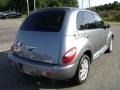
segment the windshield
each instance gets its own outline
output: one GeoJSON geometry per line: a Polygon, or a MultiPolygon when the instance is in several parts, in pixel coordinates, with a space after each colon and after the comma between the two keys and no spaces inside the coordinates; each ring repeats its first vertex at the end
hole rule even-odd
{"type": "Polygon", "coordinates": [[[23,23],[20,29],[22,30],[26,30],[39,31],[45,31],[54,32],[58,32],[60,29],[61,28],[64,17],[65,11],[61,10],[44,10],[40,11],[33,13],[27,17],[27,18],[23,23]]]}

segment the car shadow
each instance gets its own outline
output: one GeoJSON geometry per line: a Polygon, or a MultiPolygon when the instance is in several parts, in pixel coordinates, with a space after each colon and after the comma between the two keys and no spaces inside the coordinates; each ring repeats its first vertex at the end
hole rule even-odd
{"type": "Polygon", "coordinates": [[[14,66],[13,67],[9,61],[8,56],[9,51],[3,51],[5,52],[0,52],[0,90],[4,89],[5,90],[9,89],[9,90],[13,89],[11,90],[15,89],[16,90],[16,89],[29,90],[47,89],[56,89],[67,88],[76,86],[76,84],[72,81],[62,81],[54,80],[42,77],[34,77],[24,74],[20,73],[14,66]]]}

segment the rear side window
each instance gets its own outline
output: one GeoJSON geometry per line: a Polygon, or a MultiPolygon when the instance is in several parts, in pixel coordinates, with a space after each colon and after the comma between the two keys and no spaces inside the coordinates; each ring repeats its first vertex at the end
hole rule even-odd
{"type": "Polygon", "coordinates": [[[93,13],[88,12],[84,12],[85,25],[85,29],[95,29],[96,27],[94,20],[94,18],[92,14],[93,13]]]}
{"type": "Polygon", "coordinates": [[[84,29],[95,29],[96,27],[94,20],[94,18],[92,14],[92,13],[84,11],[80,11],[78,14],[77,19],[77,29],[81,30],[84,29]]]}
{"type": "Polygon", "coordinates": [[[84,29],[84,23],[85,25],[84,21],[84,17],[83,12],[79,12],[77,15],[77,23],[76,21],[77,25],[77,29],[84,29]]]}
{"type": "Polygon", "coordinates": [[[26,18],[26,19],[21,26],[20,29],[21,30],[36,31],[41,31],[45,32],[43,31],[52,32],[58,32],[61,28],[65,14],[65,11],[61,10],[44,10],[40,11],[33,13],[26,18]]]}
{"type": "Polygon", "coordinates": [[[93,14],[95,20],[96,26],[96,28],[103,28],[104,27],[104,23],[100,17],[99,15],[95,14],[93,14]]]}

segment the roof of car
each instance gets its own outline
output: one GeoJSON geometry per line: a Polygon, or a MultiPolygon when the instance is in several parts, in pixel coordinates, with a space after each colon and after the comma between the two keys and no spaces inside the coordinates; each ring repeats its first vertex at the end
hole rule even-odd
{"type": "Polygon", "coordinates": [[[75,10],[84,11],[89,11],[91,10],[77,8],[71,7],[49,7],[45,8],[41,8],[36,11],[45,10],[62,10],[69,11],[67,10],[72,11],[77,11],[75,10]]]}
{"type": "Polygon", "coordinates": [[[32,12],[32,13],[36,12],[35,13],[37,12],[50,10],[53,11],[53,10],[58,11],[56,10],[64,11],[68,11],[72,12],[77,11],[85,11],[90,12],[96,14],[95,12],[85,9],[76,8],[72,7],[48,7],[46,8],[40,8],[32,12]]]}

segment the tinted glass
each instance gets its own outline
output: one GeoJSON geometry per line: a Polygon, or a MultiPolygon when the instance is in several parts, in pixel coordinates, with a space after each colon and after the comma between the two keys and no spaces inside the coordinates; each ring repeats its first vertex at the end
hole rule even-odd
{"type": "Polygon", "coordinates": [[[86,11],[82,11],[78,13],[77,20],[77,29],[81,30],[84,29],[95,29],[96,27],[93,15],[92,14],[92,13],[86,11]]]}
{"type": "Polygon", "coordinates": [[[104,23],[100,17],[99,15],[95,14],[93,14],[95,20],[96,26],[96,28],[103,28],[104,27],[104,23]]]}
{"type": "Polygon", "coordinates": [[[88,12],[84,12],[85,26],[84,24],[85,29],[95,29],[96,27],[93,15],[91,14],[93,13],[88,12]]]}
{"type": "Polygon", "coordinates": [[[57,11],[59,10],[43,10],[45,11],[40,11],[33,13],[27,17],[27,18],[23,23],[20,29],[23,30],[27,30],[38,31],[42,31],[55,32],[59,31],[62,25],[63,20],[65,15],[65,11],[61,10],[57,11]]]}
{"type": "Polygon", "coordinates": [[[84,29],[84,26],[83,28],[84,24],[84,19],[83,12],[79,12],[77,15],[77,29],[84,29]]]}

